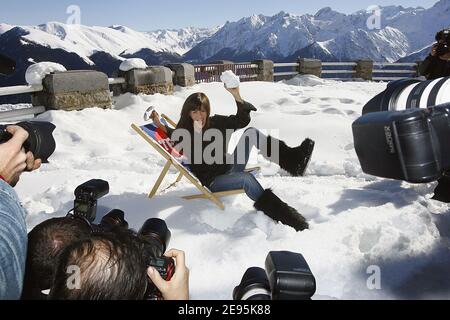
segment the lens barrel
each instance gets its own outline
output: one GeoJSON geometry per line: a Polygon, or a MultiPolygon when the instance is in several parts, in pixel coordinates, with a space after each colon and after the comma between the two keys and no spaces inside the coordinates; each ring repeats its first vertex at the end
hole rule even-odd
{"type": "Polygon", "coordinates": [[[439,78],[439,79],[423,81],[416,79],[404,79],[390,82],[386,90],[373,98],[363,108],[363,115],[373,112],[392,111],[400,111],[408,109],[433,107],[439,105],[450,102],[450,77],[439,78]]]}
{"type": "Polygon", "coordinates": [[[233,300],[271,300],[271,294],[269,281],[267,277],[266,272],[263,268],[253,267],[247,270],[244,275],[242,279],[240,284],[233,290],[233,300]]]}
{"type": "Polygon", "coordinates": [[[113,210],[103,217],[99,225],[104,230],[111,230],[117,228],[129,229],[128,228],[129,226],[127,221],[125,219],[125,215],[123,211],[118,209],[113,210]]]}
{"type": "Polygon", "coordinates": [[[143,238],[150,242],[154,243],[158,246],[158,250],[157,255],[162,256],[165,252],[170,241],[171,237],[171,233],[166,224],[165,221],[157,218],[153,218],[147,220],[143,225],[138,234],[143,238]]]}

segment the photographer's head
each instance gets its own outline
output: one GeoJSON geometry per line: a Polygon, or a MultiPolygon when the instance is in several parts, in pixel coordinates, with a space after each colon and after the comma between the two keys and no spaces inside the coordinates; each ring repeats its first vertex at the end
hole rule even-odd
{"type": "Polygon", "coordinates": [[[450,29],[446,29],[442,30],[437,33],[435,38],[437,42],[433,47],[432,51],[432,55],[437,56],[443,60],[450,60],[450,29]]]}
{"type": "Polygon", "coordinates": [[[440,41],[448,42],[450,39],[450,29],[444,29],[436,33],[436,35],[435,38],[437,42],[442,42],[440,41]]]}
{"type": "Polygon", "coordinates": [[[142,254],[142,248],[137,238],[130,231],[95,234],[89,238],[75,243],[69,246],[61,253],[56,271],[53,285],[49,298],[57,300],[143,300],[147,287],[147,266],[142,254]]]}
{"type": "Polygon", "coordinates": [[[57,263],[58,255],[63,249],[79,240],[89,237],[92,231],[87,224],[79,219],[63,218],[55,218],[46,221],[36,226],[28,235],[28,245],[25,278],[23,296],[24,299],[38,299],[43,298],[40,291],[49,289],[52,283],[54,274],[54,269],[57,263]]]}

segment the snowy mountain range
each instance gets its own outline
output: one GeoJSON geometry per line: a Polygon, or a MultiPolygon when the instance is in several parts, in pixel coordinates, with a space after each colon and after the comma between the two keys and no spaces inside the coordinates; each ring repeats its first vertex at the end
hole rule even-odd
{"type": "Polygon", "coordinates": [[[405,8],[401,6],[380,7],[381,29],[370,30],[366,23],[374,13],[363,10],[349,15],[337,12],[328,7],[320,10],[314,15],[294,15],[282,12],[271,17],[260,15],[254,15],[235,22],[228,22],[216,33],[211,37],[198,45],[185,55],[185,59],[196,61],[222,59],[226,58],[237,61],[251,57],[267,58],[277,60],[283,60],[287,57],[297,56],[301,53],[326,60],[350,60],[368,58],[377,61],[385,61],[394,62],[431,44],[434,40],[435,33],[442,28],[450,26],[450,0],[441,0],[430,9],[418,8],[405,8]]]}
{"type": "Polygon", "coordinates": [[[42,45],[49,48],[56,49],[62,49],[66,51],[75,53],[90,65],[94,64],[90,57],[97,52],[104,52],[119,59],[121,55],[133,54],[143,49],[147,49],[157,52],[166,52],[174,54],[182,55],[188,51],[198,43],[209,37],[220,28],[205,29],[189,28],[178,30],[160,30],[152,32],[139,32],[124,26],[116,25],[109,27],[91,27],[80,25],[69,25],[57,22],[51,22],[37,26],[13,26],[6,24],[0,24],[0,36],[11,31],[21,31],[22,44],[31,44],[42,45]]]}

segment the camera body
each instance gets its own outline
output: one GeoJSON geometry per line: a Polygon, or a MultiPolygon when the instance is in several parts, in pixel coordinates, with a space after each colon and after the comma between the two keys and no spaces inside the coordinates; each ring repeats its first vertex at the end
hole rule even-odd
{"type": "MultiPolygon", "coordinates": [[[[152,267],[156,269],[164,280],[169,281],[172,277],[175,271],[174,259],[164,256],[171,237],[171,233],[166,224],[163,220],[155,218],[146,221],[141,228],[138,233],[139,238],[143,241],[144,255],[149,267],[152,267]]],[[[146,294],[146,300],[162,300],[162,295],[153,283],[149,281],[146,294]]]]}
{"type": "Polygon", "coordinates": [[[353,130],[355,149],[364,172],[375,176],[400,180],[415,183],[426,183],[434,181],[440,178],[445,170],[450,169],[450,145],[447,140],[450,135],[450,103],[427,109],[408,109],[404,111],[377,112],[364,115],[353,123],[353,130]]]}
{"type": "Polygon", "coordinates": [[[439,57],[443,56],[449,53],[450,53],[450,47],[449,43],[445,42],[446,43],[443,42],[439,43],[438,43],[436,47],[436,55],[439,57]]]}
{"type": "Polygon", "coordinates": [[[265,269],[254,267],[248,269],[244,275],[240,284],[233,290],[233,300],[309,300],[315,294],[316,288],[316,281],[306,261],[302,255],[297,253],[282,251],[277,252],[273,251],[268,254],[265,263],[265,269]]]}
{"type": "Polygon", "coordinates": [[[443,29],[436,34],[436,41],[438,41],[436,52],[437,56],[442,56],[448,53],[450,53],[450,29],[443,29]]]}
{"type": "MultiPolygon", "coordinates": [[[[102,218],[100,224],[93,224],[96,218],[97,208],[97,200],[109,193],[109,185],[107,181],[97,179],[93,179],[84,183],[76,188],[74,193],[75,197],[73,213],[69,213],[68,216],[85,221],[90,227],[93,233],[112,232],[119,229],[127,230],[129,226],[125,218],[124,212],[118,209],[114,209],[102,218]]],[[[148,267],[152,267],[156,269],[164,280],[169,281],[172,277],[175,271],[175,264],[173,259],[164,256],[166,249],[171,237],[171,233],[164,221],[160,219],[154,218],[146,221],[140,230],[136,235],[139,244],[143,251],[143,255],[148,267]]],[[[149,280],[145,296],[146,300],[162,300],[162,295],[153,283],[149,280]]]]}
{"type": "MultiPolygon", "coordinates": [[[[175,264],[173,259],[166,257],[162,256],[158,258],[152,258],[148,259],[148,267],[152,267],[157,270],[162,278],[166,281],[170,281],[170,280],[175,272],[175,264]]],[[[147,300],[163,300],[162,294],[153,283],[149,279],[148,283],[147,290],[145,295],[147,300]]]]}
{"type": "MultiPolygon", "coordinates": [[[[54,152],[56,148],[56,143],[53,137],[53,132],[56,127],[52,123],[46,122],[41,122],[30,121],[26,122],[23,122],[15,124],[21,127],[28,132],[29,136],[25,142],[23,146],[26,152],[31,151],[36,159],[41,159],[43,163],[48,163],[48,159],[54,152]]],[[[6,132],[7,125],[0,125],[0,144],[4,143],[10,140],[12,136],[7,130],[6,132]]]]}

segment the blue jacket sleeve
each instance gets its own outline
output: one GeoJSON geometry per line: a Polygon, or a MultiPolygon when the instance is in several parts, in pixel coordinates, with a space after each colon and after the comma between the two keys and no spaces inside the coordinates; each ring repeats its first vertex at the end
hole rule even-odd
{"type": "Polygon", "coordinates": [[[20,298],[22,291],[25,267],[27,243],[26,212],[20,204],[15,191],[6,183],[0,179],[0,300],[15,300],[20,298]]]}

